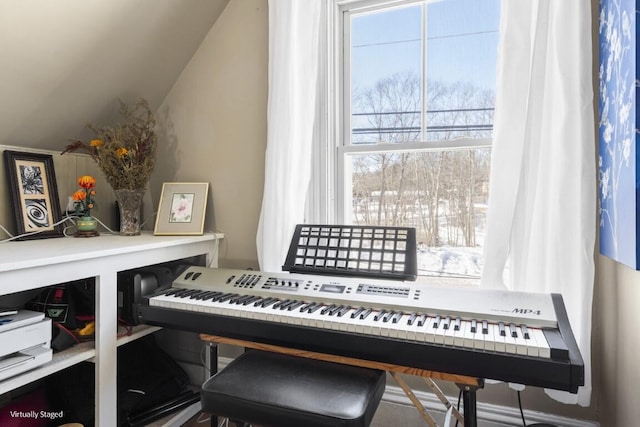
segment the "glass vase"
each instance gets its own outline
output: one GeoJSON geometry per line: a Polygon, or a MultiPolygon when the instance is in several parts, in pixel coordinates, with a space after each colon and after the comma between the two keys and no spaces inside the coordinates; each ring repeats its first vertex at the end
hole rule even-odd
{"type": "Polygon", "coordinates": [[[119,208],[120,218],[120,229],[119,234],[122,236],[135,236],[140,235],[140,226],[142,202],[146,189],[119,189],[114,191],[119,208]]]}

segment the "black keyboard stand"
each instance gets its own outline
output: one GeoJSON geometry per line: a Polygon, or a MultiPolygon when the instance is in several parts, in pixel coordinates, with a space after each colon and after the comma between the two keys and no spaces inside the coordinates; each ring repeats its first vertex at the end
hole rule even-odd
{"type": "Polygon", "coordinates": [[[464,427],[477,427],[476,397],[476,392],[480,387],[463,384],[457,384],[462,392],[462,396],[464,412],[464,427]]]}

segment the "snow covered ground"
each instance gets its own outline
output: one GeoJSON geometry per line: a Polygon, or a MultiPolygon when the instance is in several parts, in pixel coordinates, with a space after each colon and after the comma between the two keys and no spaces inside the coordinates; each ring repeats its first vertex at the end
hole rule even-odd
{"type": "Polygon", "coordinates": [[[465,247],[429,247],[418,250],[417,259],[419,274],[425,275],[444,276],[458,276],[462,278],[480,278],[482,267],[482,247],[469,248],[465,247]]]}
{"type": "Polygon", "coordinates": [[[475,287],[479,286],[482,267],[482,247],[434,247],[422,248],[418,250],[417,257],[418,277],[417,281],[423,283],[431,285],[458,286],[468,286],[475,287]]]}

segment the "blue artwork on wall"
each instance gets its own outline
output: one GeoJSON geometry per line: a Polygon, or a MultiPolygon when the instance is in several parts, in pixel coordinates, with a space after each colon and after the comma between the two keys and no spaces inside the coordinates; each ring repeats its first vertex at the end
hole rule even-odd
{"type": "Polygon", "coordinates": [[[599,33],[599,108],[600,112],[598,172],[599,176],[599,219],[600,253],[637,270],[640,266],[639,235],[640,204],[638,197],[640,193],[640,162],[637,155],[639,113],[636,104],[639,87],[640,70],[636,45],[640,29],[637,23],[637,0],[600,0],[599,33]]]}

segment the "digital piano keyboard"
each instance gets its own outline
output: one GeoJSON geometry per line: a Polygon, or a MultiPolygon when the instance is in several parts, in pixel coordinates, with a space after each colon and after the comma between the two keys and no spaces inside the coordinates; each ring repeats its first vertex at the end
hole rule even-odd
{"type": "Polygon", "coordinates": [[[142,323],[300,349],[435,371],[575,392],[584,382],[584,365],[572,332],[561,295],[429,286],[423,284],[382,280],[194,267],[190,267],[173,282],[172,287],[148,296],[138,308],[139,319],[142,323]]]}

